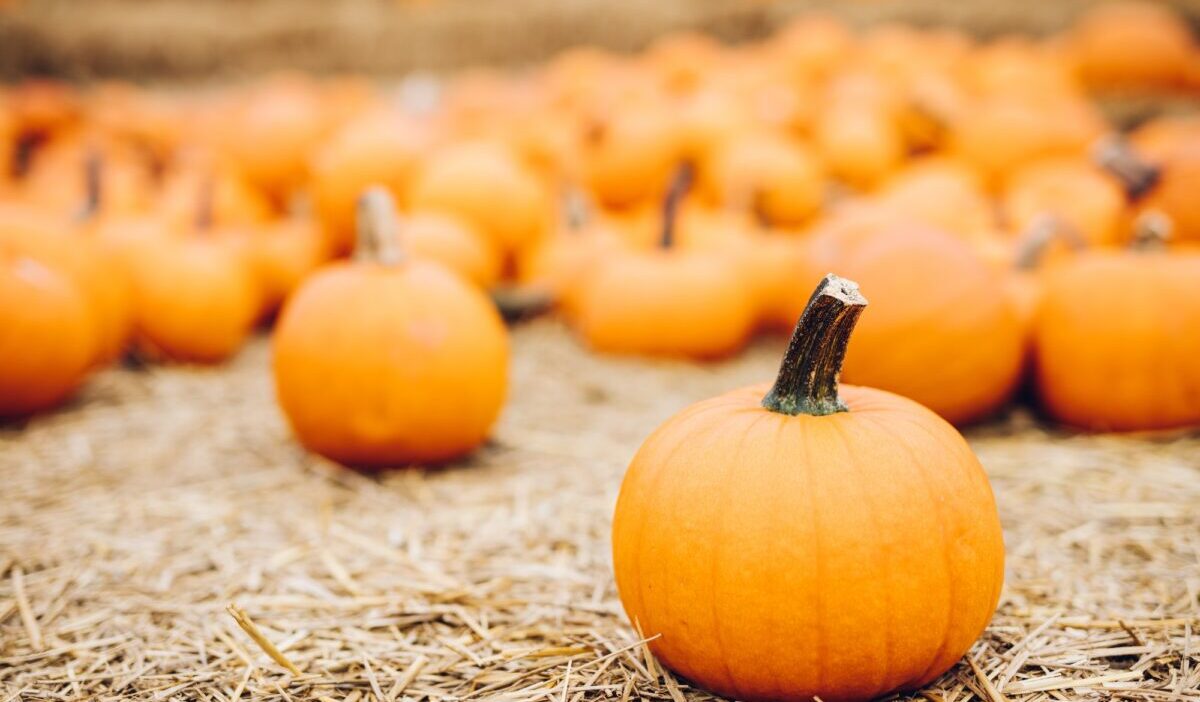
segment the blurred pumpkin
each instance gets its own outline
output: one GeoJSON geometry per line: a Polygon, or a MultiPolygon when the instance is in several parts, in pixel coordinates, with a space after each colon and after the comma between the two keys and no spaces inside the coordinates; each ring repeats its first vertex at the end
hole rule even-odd
{"type": "Polygon", "coordinates": [[[284,307],[273,341],[273,368],[278,400],[299,441],[314,452],[349,465],[372,467],[444,462],[469,453],[485,440],[500,410],[507,387],[508,340],[506,330],[490,301],[480,291],[437,263],[407,259],[399,244],[391,197],[383,189],[372,189],[363,195],[357,260],[332,264],[308,279],[284,307]]]}
{"type": "Polygon", "coordinates": [[[713,692],[742,700],[869,700],[896,691],[917,689],[949,670],[983,632],[999,600],[1004,574],[1004,544],[995,502],[985,473],[963,437],[938,416],[913,401],[874,388],[838,385],[838,371],[856,321],[866,302],[853,283],[830,275],[816,291],[799,322],[774,386],[750,386],[693,405],[660,426],[636,453],[623,480],[613,519],[613,562],[617,587],[627,615],[662,664],[713,692]]]}
{"type": "Polygon", "coordinates": [[[95,326],[90,333],[89,348],[96,353],[91,360],[93,365],[104,365],[117,359],[124,351],[131,336],[133,323],[133,303],[129,280],[117,261],[108,251],[86,236],[73,235],[66,221],[41,210],[20,204],[0,205],[0,243],[10,251],[17,252],[43,262],[68,278],[81,294],[88,311],[88,321],[95,326]]]}
{"type": "Polygon", "coordinates": [[[827,106],[819,116],[814,129],[815,145],[831,174],[856,188],[867,190],[872,189],[898,168],[905,156],[905,144],[896,124],[887,113],[864,102],[841,100],[827,106]]]}
{"type": "Polygon", "coordinates": [[[579,153],[583,180],[597,201],[607,207],[627,207],[660,199],[664,196],[673,172],[681,158],[683,146],[679,132],[666,106],[650,102],[626,107],[607,115],[591,117],[584,122],[579,153]]]}
{"type": "Polygon", "coordinates": [[[57,270],[52,262],[19,250],[5,240],[0,240],[0,359],[0,419],[12,419],[52,408],[72,394],[82,383],[97,354],[95,336],[98,325],[85,293],[67,273],[57,270]]]}
{"type": "Polygon", "coordinates": [[[317,213],[334,253],[347,253],[353,245],[356,200],[363,190],[374,185],[384,185],[400,202],[405,202],[429,139],[424,130],[401,116],[387,112],[378,112],[362,116],[346,124],[315,152],[311,166],[313,195],[317,213]]]}
{"type": "Polygon", "coordinates": [[[402,219],[400,236],[404,249],[416,259],[435,261],[458,274],[474,285],[484,289],[490,288],[500,280],[502,272],[502,261],[489,240],[482,237],[468,221],[452,214],[440,212],[413,212],[402,219]]]}
{"type": "Polygon", "coordinates": [[[815,156],[798,143],[781,135],[762,132],[755,132],[731,137],[715,149],[710,159],[703,163],[701,171],[703,189],[716,204],[735,209],[754,212],[766,223],[777,226],[797,226],[813,216],[822,205],[825,179],[822,166],[815,156]]]}
{"type": "Polygon", "coordinates": [[[691,180],[690,169],[682,168],[665,200],[659,246],[649,250],[630,250],[609,255],[581,282],[576,327],[583,339],[596,350],[619,353],[710,358],[729,355],[741,347],[754,326],[757,309],[738,265],[719,249],[692,246],[675,247],[675,232],[679,207],[691,180]]]}
{"type": "Polygon", "coordinates": [[[1188,62],[1195,49],[1188,24],[1165,3],[1123,0],[1116,2],[1098,4],[1087,11],[1075,24],[1070,34],[1070,48],[1082,76],[1090,85],[1101,88],[1160,88],[1179,84],[1185,76],[1188,62]]]}
{"type": "Polygon", "coordinates": [[[506,256],[533,245],[544,236],[551,216],[549,199],[541,182],[506,149],[494,143],[470,142],[450,146],[431,155],[414,182],[409,196],[412,210],[445,212],[456,215],[468,222],[506,256]]]}
{"type": "Polygon", "coordinates": [[[843,370],[847,381],[877,387],[912,398],[958,425],[983,419],[1001,409],[1015,388],[1021,367],[1024,338],[1018,315],[1000,274],[984,262],[972,247],[958,238],[927,226],[906,224],[902,220],[883,226],[840,231],[832,229],[817,232],[809,241],[810,264],[815,271],[842,270],[874,291],[877,302],[870,317],[861,324],[843,370]]]}
{"type": "Polygon", "coordinates": [[[150,357],[184,362],[215,363],[229,358],[244,344],[263,308],[262,295],[252,263],[244,249],[228,238],[217,238],[204,231],[181,231],[164,224],[165,232],[134,241],[122,252],[133,284],[136,315],[136,330],[139,349],[150,357]]]}
{"type": "Polygon", "coordinates": [[[1120,186],[1115,180],[1086,161],[1079,159],[1051,159],[1033,163],[1015,172],[1010,180],[1003,197],[1002,206],[1008,226],[1012,231],[1024,231],[1038,215],[1051,214],[1079,233],[1088,246],[1117,246],[1128,225],[1128,207],[1120,186]]]}
{"type": "Polygon", "coordinates": [[[1103,431],[1155,430],[1200,425],[1200,270],[1200,254],[1145,251],[1086,251],[1050,272],[1036,320],[1035,367],[1038,396],[1042,407],[1052,419],[1085,429],[1103,431]]]}

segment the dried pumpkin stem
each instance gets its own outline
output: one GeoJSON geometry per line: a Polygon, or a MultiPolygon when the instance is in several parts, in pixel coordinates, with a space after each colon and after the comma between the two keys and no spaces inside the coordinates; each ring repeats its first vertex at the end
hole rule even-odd
{"type": "Polygon", "coordinates": [[[1018,244],[1014,265],[1017,270],[1028,271],[1036,269],[1049,245],[1056,240],[1065,243],[1073,252],[1086,248],[1086,243],[1081,233],[1072,225],[1058,216],[1050,213],[1042,213],[1031,220],[1018,244]]]}
{"type": "Polygon", "coordinates": [[[814,292],[798,322],[781,365],[775,384],[763,399],[762,405],[772,411],[792,415],[805,414],[819,416],[848,411],[838,392],[838,380],[851,334],[867,302],[854,282],[829,273],[821,282],[814,292]]]}
{"type": "Polygon", "coordinates": [[[404,258],[399,239],[399,224],[394,201],[390,193],[384,187],[374,186],[365,191],[357,202],[355,259],[362,261],[367,261],[386,266],[400,265],[404,258]]]}
{"type": "Polygon", "coordinates": [[[87,152],[84,162],[84,190],[85,194],[84,201],[77,216],[78,222],[86,222],[99,212],[103,191],[102,175],[103,165],[103,158],[98,150],[91,149],[87,152]]]}
{"type": "Polygon", "coordinates": [[[680,164],[673,177],[663,202],[662,229],[660,240],[660,247],[664,249],[670,248],[674,245],[679,211],[681,204],[691,187],[693,179],[693,168],[690,163],[685,162],[680,164]]]}
{"type": "Polygon", "coordinates": [[[1142,251],[1160,250],[1165,248],[1172,237],[1174,224],[1169,216],[1159,210],[1150,210],[1139,215],[1133,225],[1133,237],[1130,247],[1135,250],[1142,251]]]}
{"type": "Polygon", "coordinates": [[[215,220],[215,203],[216,197],[215,192],[216,186],[214,176],[210,175],[203,178],[200,184],[195,217],[195,225],[198,230],[205,231],[212,228],[215,220]]]}
{"type": "Polygon", "coordinates": [[[1139,200],[1151,191],[1158,183],[1160,176],[1160,170],[1140,157],[1123,138],[1116,136],[1109,136],[1098,142],[1093,151],[1094,161],[1120,181],[1130,202],[1139,200]]]}

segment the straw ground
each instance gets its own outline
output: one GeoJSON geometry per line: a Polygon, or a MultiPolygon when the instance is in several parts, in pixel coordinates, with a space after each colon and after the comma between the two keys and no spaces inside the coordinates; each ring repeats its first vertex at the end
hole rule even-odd
{"type": "MultiPolygon", "coordinates": [[[[608,557],[611,510],[624,466],[647,432],[690,401],[772,375],[782,344],[761,343],[736,360],[709,366],[599,358],[584,352],[553,322],[534,322],[516,330],[513,396],[492,443],[471,460],[443,470],[358,475],[307,455],[294,444],[273,404],[266,343],[257,342],[222,369],[154,368],[105,372],[69,409],[0,432],[0,699],[293,700],[460,700],[709,699],[655,665],[619,610],[608,557]]],[[[1200,700],[1200,435],[1132,438],[1070,436],[1045,430],[1020,412],[968,435],[992,477],[1006,530],[1009,558],[1007,584],[997,617],[966,659],[921,695],[932,702],[1087,699],[1200,700]]]]}

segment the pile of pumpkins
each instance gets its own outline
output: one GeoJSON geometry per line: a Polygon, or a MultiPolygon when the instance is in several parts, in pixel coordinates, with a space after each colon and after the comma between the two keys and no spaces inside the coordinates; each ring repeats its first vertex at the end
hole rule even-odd
{"type": "Polygon", "coordinates": [[[1093,98],[1113,94],[1189,95],[1200,91],[1200,53],[1185,22],[1157,2],[1098,5],[1057,37],[1006,36],[982,43],[954,30],[882,25],[856,32],[829,15],[802,15],[763,41],[730,46],[689,31],[665,36],[635,56],[577,47],[528,70],[468,70],[442,79],[415,76],[386,91],[361,78],[279,74],[242,87],[152,91],[112,82],[81,88],[34,79],[0,91],[0,417],[22,417],[62,403],[93,371],[132,353],[143,359],[213,364],[232,356],[256,327],[281,318],[275,353],[280,402],[306,446],[348,463],[448,460],[482,442],[504,399],[506,332],[485,297],[549,306],[598,352],[710,359],[735,353],[756,333],[792,330],[818,280],[831,270],[859,282],[874,302],[845,358],[844,380],[909,396],[960,426],[992,416],[1025,384],[1049,418],[1091,430],[1142,430],[1200,424],[1200,185],[1200,117],[1161,117],[1117,134],[1093,98]],[[403,271],[403,281],[370,279],[384,270],[403,271]],[[393,436],[397,422],[414,426],[410,436],[393,436]],[[469,416],[445,436],[436,427],[469,416]]]}

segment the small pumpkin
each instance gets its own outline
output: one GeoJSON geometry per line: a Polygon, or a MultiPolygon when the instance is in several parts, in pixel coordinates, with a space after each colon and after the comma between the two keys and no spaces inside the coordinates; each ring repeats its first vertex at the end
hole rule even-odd
{"type": "Polygon", "coordinates": [[[89,318],[95,326],[93,348],[95,352],[94,365],[105,365],[121,357],[131,337],[133,324],[133,304],[130,283],[118,260],[106,248],[85,235],[77,235],[71,231],[66,222],[39,209],[19,204],[0,205],[0,245],[42,261],[69,277],[82,293],[90,311],[89,318]]]}
{"type": "Polygon", "coordinates": [[[128,244],[122,254],[133,285],[136,315],[136,339],[142,352],[151,357],[185,362],[216,363],[229,358],[244,344],[263,308],[262,295],[252,263],[243,247],[227,238],[214,236],[206,231],[182,232],[163,223],[161,234],[141,236],[128,244]]]}
{"type": "Polygon", "coordinates": [[[360,199],[360,231],[355,260],[331,264],[309,278],[285,305],[273,338],[273,371],[278,401],[299,441],[310,450],[346,465],[373,467],[445,462],[471,452],[486,439],[502,405],[507,387],[508,335],[495,308],[482,292],[437,263],[407,258],[398,244],[393,202],[385,190],[374,188],[360,199]]]}
{"type": "Polygon", "coordinates": [[[583,180],[598,202],[607,207],[626,208],[660,200],[666,192],[685,145],[667,106],[650,101],[645,101],[611,114],[602,114],[585,120],[580,137],[579,153],[583,180]]]}
{"type": "Polygon", "coordinates": [[[701,168],[702,184],[709,198],[718,205],[743,210],[753,210],[765,223],[777,226],[796,226],[804,223],[816,213],[823,203],[825,179],[822,166],[814,154],[797,142],[780,134],[753,132],[728,139],[718,146],[701,168]]]}
{"type": "Polygon", "coordinates": [[[1200,425],[1200,294],[1200,253],[1160,251],[1144,233],[1136,245],[1141,251],[1087,251],[1049,272],[1035,323],[1035,369],[1037,390],[1043,410],[1056,421],[1090,430],[1109,431],[1155,430],[1200,425]]]}
{"type": "Polygon", "coordinates": [[[962,436],[938,416],[911,400],[875,388],[838,385],[838,372],[853,329],[866,301],[852,282],[830,275],[820,284],[799,321],[775,384],[746,387],[690,406],[658,428],[635,454],[622,483],[613,519],[613,561],[620,601],[659,662],[715,693],[748,701],[866,700],[930,683],[953,665],[984,630],[998,602],[1003,580],[1004,547],[999,519],[987,476],[962,436]]]}
{"type": "Polygon", "coordinates": [[[710,358],[731,354],[744,343],[754,325],[757,308],[738,264],[719,249],[675,246],[675,226],[679,206],[690,179],[689,169],[683,168],[665,199],[660,246],[649,250],[633,250],[608,256],[581,282],[576,327],[586,342],[596,350],[619,353],[710,358]]]}
{"type": "Polygon", "coordinates": [[[1050,214],[1062,220],[1065,225],[1078,232],[1089,246],[1113,246],[1119,244],[1122,233],[1128,229],[1128,205],[1119,183],[1083,159],[1051,159],[1030,164],[1014,173],[1008,184],[1002,204],[1008,226],[1014,231],[1024,231],[1039,216],[1050,214]]]}
{"type": "Polygon", "coordinates": [[[906,146],[901,132],[893,117],[885,109],[866,100],[843,98],[826,107],[818,117],[814,134],[815,144],[830,173],[853,187],[866,190],[872,189],[899,168],[905,156],[906,146]]]}
{"type": "Polygon", "coordinates": [[[1069,47],[1084,80],[1094,87],[1112,89],[1142,88],[1147,89],[1170,87],[1183,82],[1194,47],[1191,32],[1186,22],[1166,4],[1133,0],[1097,4],[1082,16],[1070,33],[1069,47]]]}
{"type": "Polygon", "coordinates": [[[1024,331],[1002,275],[985,263],[973,247],[959,238],[925,226],[899,222],[885,226],[819,232],[809,240],[809,259],[812,272],[835,269],[845,271],[876,290],[879,299],[871,317],[859,327],[855,346],[846,357],[846,380],[894,392],[915,399],[956,425],[972,422],[992,414],[1006,403],[1017,384],[1023,359],[1024,331]],[[949,358],[944,349],[955,349],[949,358]]]}
{"type": "Polygon", "coordinates": [[[482,236],[468,221],[447,212],[412,212],[403,219],[401,226],[401,238],[406,249],[415,258],[436,261],[478,287],[486,289],[495,285],[501,278],[503,261],[489,239],[482,236]]]}
{"type": "Polygon", "coordinates": [[[97,355],[96,323],[92,308],[83,291],[69,274],[56,269],[51,262],[18,250],[5,241],[0,240],[0,359],[0,419],[11,419],[52,408],[68,397],[82,384],[97,355]]]}
{"type": "Polygon", "coordinates": [[[373,185],[384,185],[403,203],[414,179],[425,151],[428,135],[409,120],[389,112],[372,112],[348,123],[335,133],[314,155],[310,164],[312,189],[316,210],[333,251],[340,254],[348,252],[353,247],[356,200],[363,190],[373,185]]]}

